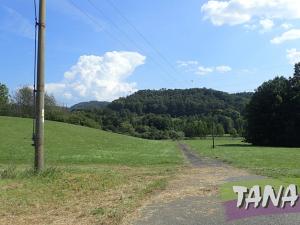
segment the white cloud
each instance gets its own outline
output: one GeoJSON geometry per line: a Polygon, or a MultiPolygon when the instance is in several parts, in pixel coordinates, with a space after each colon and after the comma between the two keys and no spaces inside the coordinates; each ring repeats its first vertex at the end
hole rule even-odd
{"type": "Polygon", "coordinates": [[[201,10],[204,14],[204,18],[206,19],[210,19],[213,24],[219,26],[226,24],[233,25],[242,24],[250,21],[251,20],[251,16],[246,13],[241,12],[238,10],[231,9],[231,7],[232,1],[218,1],[210,0],[202,6],[201,10]]]}
{"type": "Polygon", "coordinates": [[[179,60],[175,63],[177,63],[178,67],[186,67],[196,65],[198,65],[198,62],[193,60],[185,61],[179,60]]]}
{"type": "Polygon", "coordinates": [[[231,67],[226,65],[222,65],[214,67],[209,67],[201,65],[198,61],[194,60],[190,60],[186,61],[182,60],[177,61],[178,68],[182,68],[187,72],[192,72],[198,75],[204,75],[215,72],[222,73],[226,73],[232,71],[232,69],[231,67]]]}
{"type": "Polygon", "coordinates": [[[300,51],[296,51],[298,50],[294,48],[293,49],[289,49],[286,51],[287,55],[286,56],[290,64],[294,65],[295,64],[299,62],[300,62],[300,51]]]}
{"type": "Polygon", "coordinates": [[[274,22],[272,20],[268,19],[262,19],[264,20],[260,20],[260,22],[259,22],[265,32],[266,31],[271,30],[274,26],[274,22]]]}
{"type": "Polygon", "coordinates": [[[120,52],[114,51],[105,53],[103,56],[89,55],[84,55],[79,58],[78,62],[67,71],[64,75],[64,80],[59,83],[50,83],[46,85],[47,92],[51,93],[59,99],[63,98],[67,100],[77,101],[84,100],[105,100],[110,101],[122,96],[129,94],[136,91],[136,83],[128,83],[126,80],[135,70],[140,65],[144,64],[146,57],[136,52],[120,52]]]}
{"type": "Polygon", "coordinates": [[[213,68],[207,67],[199,66],[195,72],[197,75],[205,75],[209,73],[211,73],[215,70],[213,68]]]}
{"type": "Polygon", "coordinates": [[[50,84],[46,84],[46,88],[47,92],[52,93],[54,93],[58,91],[62,90],[66,88],[66,84],[62,83],[48,83],[50,84]]]}
{"type": "Polygon", "coordinates": [[[253,21],[259,21],[267,19],[274,20],[274,19],[289,20],[300,19],[300,0],[229,0],[225,1],[215,0],[210,0],[202,6],[201,10],[204,15],[204,18],[211,21],[214,25],[219,26],[226,24],[233,26],[234,25],[244,24],[249,23],[253,21]]]}
{"type": "Polygon", "coordinates": [[[0,30],[13,33],[22,37],[30,39],[34,39],[34,23],[30,21],[17,11],[11,8],[4,6],[3,5],[0,9],[2,9],[0,20],[0,30]]]}
{"type": "Polygon", "coordinates": [[[216,71],[222,73],[230,72],[232,69],[231,67],[227,66],[223,66],[225,65],[221,66],[217,66],[216,68],[216,71]]]}
{"type": "Polygon", "coordinates": [[[287,30],[292,28],[294,26],[292,24],[288,23],[283,23],[283,25],[282,23],[280,27],[287,30]]]}
{"type": "Polygon", "coordinates": [[[287,41],[293,40],[300,39],[300,29],[292,29],[290,30],[285,32],[279,36],[276,37],[271,40],[271,43],[274,44],[280,44],[287,41]]]}

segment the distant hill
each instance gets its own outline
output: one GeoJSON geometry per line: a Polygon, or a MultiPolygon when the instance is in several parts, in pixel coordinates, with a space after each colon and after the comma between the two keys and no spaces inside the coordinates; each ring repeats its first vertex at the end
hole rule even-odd
{"type": "MultiPolygon", "coordinates": [[[[199,137],[204,137],[213,133],[218,135],[231,134],[232,136],[243,135],[245,130],[245,122],[244,118],[246,106],[252,97],[253,93],[241,93],[231,94],[224,92],[211,89],[201,88],[194,88],[192,89],[172,89],[150,90],[141,90],[129,96],[120,98],[110,103],[97,101],[80,103],[71,107],[70,115],[61,115],[58,121],[68,122],[93,127],[101,127],[101,129],[148,139],[175,139],[199,137]]],[[[58,117],[57,112],[53,116],[58,117]]]]}
{"type": "Polygon", "coordinates": [[[175,89],[147,90],[141,90],[127,97],[118,99],[109,104],[108,107],[114,110],[119,111],[126,109],[133,113],[137,113],[138,115],[151,113],[156,114],[167,114],[173,117],[184,116],[203,115],[207,115],[217,111],[236,111],[242,114],[252,95],[252,93],[243,93],[231,94],[224,92],[211,89],[201,88],[195,88],[193,89],[175,89]]]}
{"type": "Polygon", "coordinates": [[[105,108],[109,103],[110,105],[110,102],[104,101],[91,101],[87,102],[81,102],[77,104],[76,104],[71,107],[70,108],[71,111],[82,110],[100,109],[105,108]]]}

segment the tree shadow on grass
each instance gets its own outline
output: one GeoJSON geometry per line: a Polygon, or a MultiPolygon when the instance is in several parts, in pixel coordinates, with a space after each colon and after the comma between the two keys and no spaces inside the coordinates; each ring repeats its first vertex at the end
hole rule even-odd
{"type": "Polygon", "coordinates": [[[261,146],[249,144],[245,143],[246,144],[225,144],[215,145],[218,147],[230,147],[235,148],[233,147],[244,148],[251,148],[249,147],[256,148],[261,148],[274,150],[275,149],[284,149],[288,150],[295,149],[299,149],[299,147],[294,147],[278,146],[263,146],[263,145],[261,146]]]}
{"type": "Polygon", "coordinates": [[[255,147],[253,145],[249,144],[223,144],[221,145],[216,145],[219,147],[247,147],[245,148],[250,147],[255,147]]]}

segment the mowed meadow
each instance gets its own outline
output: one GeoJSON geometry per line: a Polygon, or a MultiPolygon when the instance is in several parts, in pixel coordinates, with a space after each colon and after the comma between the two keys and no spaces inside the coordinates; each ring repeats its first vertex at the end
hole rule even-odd
{"type": "Polygon", "coordinates": [[[175,141],[158,141],[146,140],[79,126],[49,121],[45,121],[45,156],[47,169],[40,174],[34,175],[32,170],[34,151],[32,145],[32,120],[28,119],[5,117],[0,117],[0,162],[1,166],[0,195],[0,224],[94,224],[118,224],[124,216],[133,211],[150,194],[165,187],[168,181],[176,172],[183,162],[183,157],[175,141]]]}
{"type": "Polygon", "coordinates": [[[216,139],[215,143],[216,145],[215,149],[212,148],[212,139],[194,140],[189,140],[185,141],[194,151],[200,155],[207,156],[221,160],[236,167],[243,168],[257,174],[275,178],[300,178],[300,165],[299,161],[300,157],[300,148],[269,147],[256,146],[243,142],[243,138],[237,138],[224,137],[216,139]]]}

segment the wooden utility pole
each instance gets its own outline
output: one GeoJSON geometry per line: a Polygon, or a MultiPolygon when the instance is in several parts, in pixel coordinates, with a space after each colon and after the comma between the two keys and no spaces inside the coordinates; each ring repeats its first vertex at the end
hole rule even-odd
{"type": "Polygon", "coordinates": [[[215,126],[214,121],[213,119],[212,126],[212,136],[213,146],[213,150],[215,147],[215,126]]]}
{"type": "Polygon", "coordinates": [[[35,157],[34,168],[36,172],[43,170],[44,166],[44,102],[45,86],[44,82],[45,78],[45,36],[46,0],[39,0],[39,11],[38,32],[38,40],[37,75],[37,83],[36,96],[36,100],[35,104],[36,104],[35,126],[36,130],[35,135],[35,157]]]}

